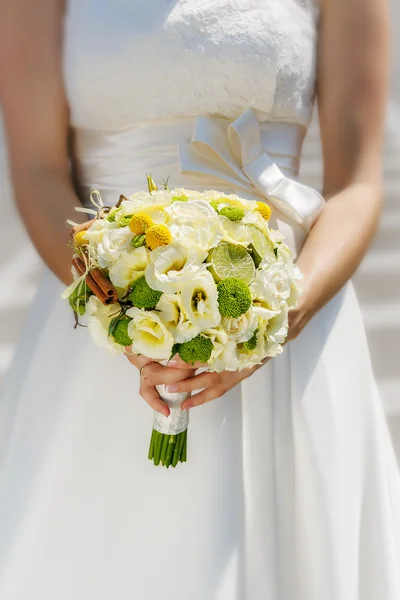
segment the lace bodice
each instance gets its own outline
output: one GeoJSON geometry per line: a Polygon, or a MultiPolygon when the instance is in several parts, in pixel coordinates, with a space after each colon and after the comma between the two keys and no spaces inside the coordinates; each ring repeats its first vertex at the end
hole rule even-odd
{"type": "Polygon", "coordinates": [[[114,129],[140,122],[183,116],[218,115],[232,119],[251,106],[260,120],[273,120],[293,122],[306,126],[310,119],[314,92],[317,10],[313,0],[68,0],[65,27],[65,81],[71,109],[71,122],[74,127],[89,129],[114,129]]]}

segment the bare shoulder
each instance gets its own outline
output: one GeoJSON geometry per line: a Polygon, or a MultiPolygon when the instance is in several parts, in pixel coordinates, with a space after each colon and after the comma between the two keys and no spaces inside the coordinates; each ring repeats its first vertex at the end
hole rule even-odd
{"type": "Polygon", "coordinates": [[[62,152],[67,122],[67,111],[63,85],[62,62],[64,0],[0,0],[0,90],[13,164],[19,166],[24,162],[32,160],[34,156],[37,161],[56,160],[62,152]],[[27,140],[35,141],[31,147],[27,140]]]}

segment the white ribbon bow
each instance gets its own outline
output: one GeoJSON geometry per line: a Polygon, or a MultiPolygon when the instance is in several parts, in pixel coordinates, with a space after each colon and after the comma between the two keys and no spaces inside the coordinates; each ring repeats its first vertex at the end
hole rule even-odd
{"type": "MultiPolygon", "coordinates": [[[[190,144],[180,144],[180,168],[182,173],[211,176],[223,182],[245,190],[268,201],[284,215],[303,226],[308,232],[325,206],[324,198],[315,190],[285,175],[267,152],[262,148],[260,125],[252,109],[248,109],[225,129],[213,117],[199,117],[190,144]]],[[[291,147],[289,154],[296,154],[291,147]]]]}

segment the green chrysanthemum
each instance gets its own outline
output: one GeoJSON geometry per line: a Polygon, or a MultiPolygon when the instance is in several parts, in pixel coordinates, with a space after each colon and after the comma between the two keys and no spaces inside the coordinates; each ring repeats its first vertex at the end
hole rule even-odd
{"type": "Polygon", "coordinates": [[[213,348],[213,344],[211,340],[199,333],[196,337],[189,341],[179,344],[177,351],[182,360],[188,364],[193,364],[197,362],[206,363],[209,361],[213,348]]]}
{"type": "Polygon", "coordinates": [[[152,289],[148,284],[144,276],[143,276],[136,280],[134,284],[131,292],[129,296],[129,299],[135,307],[150,310],[155,308],[158,302],[162,295],[162,292],[152,289]]]}
{"type": "Polygon", "coordinates": [[[237,318],[248,311],[252,303],[252,299],[249,286],[238,278],[231,277],[222,280],[217,284],[219,310],[222,316],[237,318]]]}
{"type": "Polygon", "coordinates": [[[225,208],[220,209],[219,214],[226,217],[232,221],[240,221],[243,219],[244,215],[244,210],[240,208],[236,207],[225,207],[225,208]]]}
{"type": "Polygon", "coordinates": [[[112,332],[112,335],[115,341],[119,344],[126,347],[132,345],[132,340],[128,334],[128,327],[131,320],[128,316],[124,316],[118,320],[117,324],[112,332]]]}

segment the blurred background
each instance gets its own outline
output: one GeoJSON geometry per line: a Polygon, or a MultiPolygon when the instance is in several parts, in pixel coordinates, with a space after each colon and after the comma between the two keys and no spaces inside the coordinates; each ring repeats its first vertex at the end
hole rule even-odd
{"type": "MultiPolygon", "coordinates": [[[[390,91],[387,111],[385,143],[383,156],[385,183],[385,204],[380,227],[374,242],[355,277],[354,282],[358,292],[369,341],[372,360],[389,424],[400,460],[400,42],[400,4],[398,0],[391,0],[392,22],[392,57],[390,91]]],[[[0,114],[0,291],[0,390],[23,328],[24,318],[34,295],[41,270],[41,264],[24,231],[13,204],[12,191],[8,175],[6,144],[0,114]]],[[[317,119],[315,115],[305,144],[302,168],[302,181],[316,187],[320,187],[322,168],[317,119]]]]}

